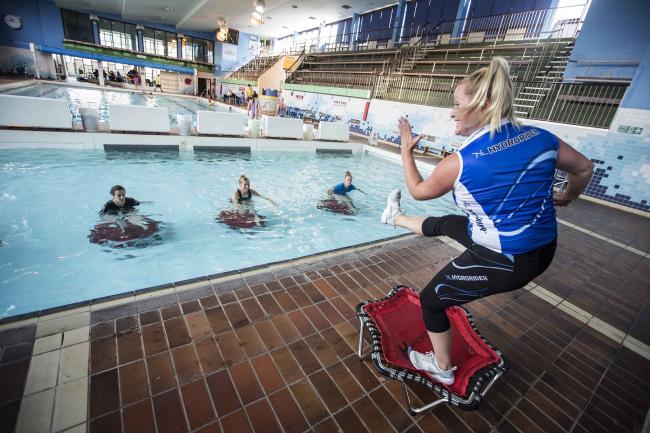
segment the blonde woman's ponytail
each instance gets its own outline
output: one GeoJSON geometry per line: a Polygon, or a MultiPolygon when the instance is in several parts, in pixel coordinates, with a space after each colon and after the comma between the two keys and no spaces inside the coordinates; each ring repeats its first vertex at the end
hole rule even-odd
{"type": "Polygon", "coordinates": [[[491,135],[500,130],[501,120],[505,119],[511,122],[515,127],[520,127],[520,122],[514,117],[514,85],[509,74],[510,68],[508,63],[503,57],[493,57],[489,65],[474,72],[460,82],[466,86],[465,93],[472,98],[470,103],[465,107],[466,111],[483,108],[483,113],[480,119],[481,124],[488,125],[491,135]]]}

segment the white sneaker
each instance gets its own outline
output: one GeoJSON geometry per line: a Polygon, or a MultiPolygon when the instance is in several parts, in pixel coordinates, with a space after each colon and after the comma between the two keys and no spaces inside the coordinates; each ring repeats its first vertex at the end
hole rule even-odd
{"type": "Polygon", "coordinates": [[[383,212],[381,216],[381,222],[384,224],[391,224],[394,228],[395,224],[394,221],[396,216],[405,214],[400,207],[401,194],[401,190],[398,188],[389,193],[387,200],[387,206],[383,212]]]}
{"type": "Polygon", "coordinates": [[[428,372],[434,380],[436,380],[443,384],[448,385],[454,384],[454,371],[458,368],[455,366],[448,370],[442,370],[438,365],[435,358],[435,354],[432,352],[421,353],[414,350],[410,347],[408,347],[407,352],[410,360],[412,364],[416,369],[428,372]]]}

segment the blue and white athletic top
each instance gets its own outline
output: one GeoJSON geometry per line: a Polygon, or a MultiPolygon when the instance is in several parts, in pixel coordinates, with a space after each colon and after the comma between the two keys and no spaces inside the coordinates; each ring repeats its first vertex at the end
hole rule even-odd
{"type": "Polygon", "coordinates": [[[559,144],[558,138],[546,130],[530,126],[522,126],[517,130],[510,122],[503,120],[499,131],[490,139],[489,128],[482,128],[470,136],[457,152],[460,162],[459,174],[454,184],[453,194],[456,203],[469,217],[468,232],[475,243],[504,254],[518,254],[528,252],[551,242],[558,235],[553,202],[553,179],[559,144]]]}

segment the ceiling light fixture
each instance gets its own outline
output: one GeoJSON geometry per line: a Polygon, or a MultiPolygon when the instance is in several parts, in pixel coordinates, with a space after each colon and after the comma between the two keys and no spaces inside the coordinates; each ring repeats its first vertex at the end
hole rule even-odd
{"type": "Polygon", "coordinates": [[[217,32],[216,36],[217,40],[222,42],[226,40],[227,35],[226,33],[218,32],[217,32]]]}
{"type": "Polygon", "coordinates": [[[259,14],[263,14],[266,9],[266,6],[264,0],[254,0],[253,4],[255,9],[259,14]]]}
{"type": "Polygon", "coordinates": [[[255,26],[262,24],[263,24],[263,20],[261,15],[257,12],[253,12],[250,16],[250,23],[254,25],[255,26]]]}

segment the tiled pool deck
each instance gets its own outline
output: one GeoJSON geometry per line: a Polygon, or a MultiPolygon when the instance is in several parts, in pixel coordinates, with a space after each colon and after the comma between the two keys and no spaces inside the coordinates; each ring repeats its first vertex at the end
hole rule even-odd
{"type": "MultiPolygon", "coordinates": [[[[353,308],[362,300],[381,297],[393,286],[403,284],[419,288],[459,251],[444,239],[408,237],[378,245],[246,275],[176,287],[104,305],[83,308],[25,321],[19,329],[0,329],[0,432],[123,432],[127,433],[218,432],[446,432],[639,432],[650,403],[650,258],[646,255],[650,241],[649,219],[582,201],[558,212],[561,220],[558,252],[550,269],[525,289],[476,301],[468,305],[486,339],[504,351],[512,368],[490,391],[478,411],[468,412],[444,405],[414,418],[405,410],[399,383],[378,375],[369,361],[359,361],[355,354],[359,326],[353,308]]],[[[415,384],[412,388],[423,401],[432,400],[432,396],[415,384]]]]}

